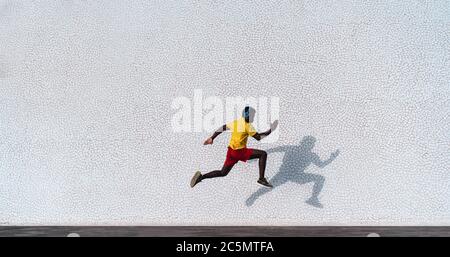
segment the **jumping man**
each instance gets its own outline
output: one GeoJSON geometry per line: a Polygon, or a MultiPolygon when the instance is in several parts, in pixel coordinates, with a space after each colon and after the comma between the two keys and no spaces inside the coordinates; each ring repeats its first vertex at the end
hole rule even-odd
{"type": "Polygon", "coordinates": [[[226,176],[237,162],[241,161],[245,162],[250,159],[259,159],[259,178],[257,183],[269,187],[273,186],[265,179],[265,170],[267,157],[267,153],[262,150],[247,148],[247,140],[249,135],[259,141],[270,134],[277,128],[278,120],[276,120],[271,124],[270,129],[262,133],[258,133],[251,124],[253,122],[256,110],[248,105],[243,109],[242,117],[224,125],[215,131],[211,137],[207,138],[203,145],[213,144],[215,138],[224,131],[231,130],[231,139],[229,144],[225,162],[221,170],[215,170],[202,175],[200,171],[196,172],[191,180],[190,186],[193,187],[204,179],[226,176]]]}

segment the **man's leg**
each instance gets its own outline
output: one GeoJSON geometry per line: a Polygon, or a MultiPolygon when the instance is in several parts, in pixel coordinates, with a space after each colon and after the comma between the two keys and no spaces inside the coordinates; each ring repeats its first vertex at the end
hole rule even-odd
{"type": "Polygon", "coordinates": [[[235,164],[230,164],[228,165],[224,165],[221,170],[215,170],[208,173],[202,175],[200,172],[201,171],[197,171],[192,178],[190,183],[191,187],[193,187],[204,179],[212,178],[217,177],[223,177],[227,175],[231,170],[234,165],[235,164]]]}
{"type": "Polygon", "coordinates": [[[227,175],[228,175],[229,171],[230,172],[234,165],[230,165],[228,166],[224,165],[221,170],[215,170],[200,176],[199,181],[199,182],[204,179],[219,177],[223,177],[227,175]]]}
{"type": "Polygon", "coordinates": [[[249,159],[253,159],[258,158],[259,160],[259,178],[257,182],[262,185],[269,187],[274,187],[266,180],[265,175],[265,170],[267,158],[267,154],[265,151],[256,149],[253,149],[253,152],[249,159]]]}
{"type": "Polygon", "coordinates": [[[227,152],[226,158],[223,166],[221,170],[215,170],[205,174],[201,174],[200,171],[196,172],[191,180],[191,187],[193,187],[204,179],[219,177],[223,177],[227,175],[231,170],[238,160],[234,158],[233,157],[234,152],[230,147],[227,152]]]}
{"type": "Polygon", "coordinates": [[[264,150],[253,149],[253,152],[249,159],[254,159],[258,158],[259,160],[259,178],[261,179],[265,178],[265,170],[267,158],[267,152],[263,151],[264,150]]]}

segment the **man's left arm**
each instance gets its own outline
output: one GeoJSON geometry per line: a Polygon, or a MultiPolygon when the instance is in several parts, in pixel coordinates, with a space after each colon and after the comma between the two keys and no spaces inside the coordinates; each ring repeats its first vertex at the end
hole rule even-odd
{"type": "Polygon", "coordinates": [[[271,125],[269,130],[265,131],[266,132],[260,133],[256,132],[253,136],[257,141],[259,141],[264,138],[271,134],[277,127],[278,125],[278,120],[275,120],[271,125]]]}

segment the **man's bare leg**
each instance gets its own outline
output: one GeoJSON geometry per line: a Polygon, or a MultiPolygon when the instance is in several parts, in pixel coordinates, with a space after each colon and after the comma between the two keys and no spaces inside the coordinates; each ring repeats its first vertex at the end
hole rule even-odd
{"type": "Polygon", "coordinates": [[[268,187],[272,187],[272,185],[266,180],[265,176],[265,172],[267,157],[267,152],[263,151],[264,150],[253,149],[253,152],[249,159],[259,159],[259,178],[257,182],[263,185],[268,187]]]}
{"type": "Polygon", "coordinates": [[[233,165],[229,166],[226,166],[224,165],[221,170],[215,170],[205,174],[200,177],[200,181],[199,182],[204,179],[219,177],[223,177],[228,175],[228,174],[231,170],[233,167],[233,165]]]}
{"type": "Polygon", "coordinates": [[[193,187],[204,179],[219,177],[223,177],[227,175],[230,172],[234,165],[228,166],[226,166],[224,165],[221,170],[215,170],[205,174],[201,174],[200,172],[196,172],[194,175],[194,176],[191,181],[191,187],[193,187]]]}

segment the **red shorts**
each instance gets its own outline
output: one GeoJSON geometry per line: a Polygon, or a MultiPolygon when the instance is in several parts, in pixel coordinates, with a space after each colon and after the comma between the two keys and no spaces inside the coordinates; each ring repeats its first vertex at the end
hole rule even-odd
{"type": "Polygon", "coordinates": [[[239,161],[241,161],[245,162],[250,159],[250,157],[253,153],[253,149],[251,148],[244,148],[235,150],[230,147],[228,147],[228,149],[224,166],[231,166],[235,164],[239,161]]]}

